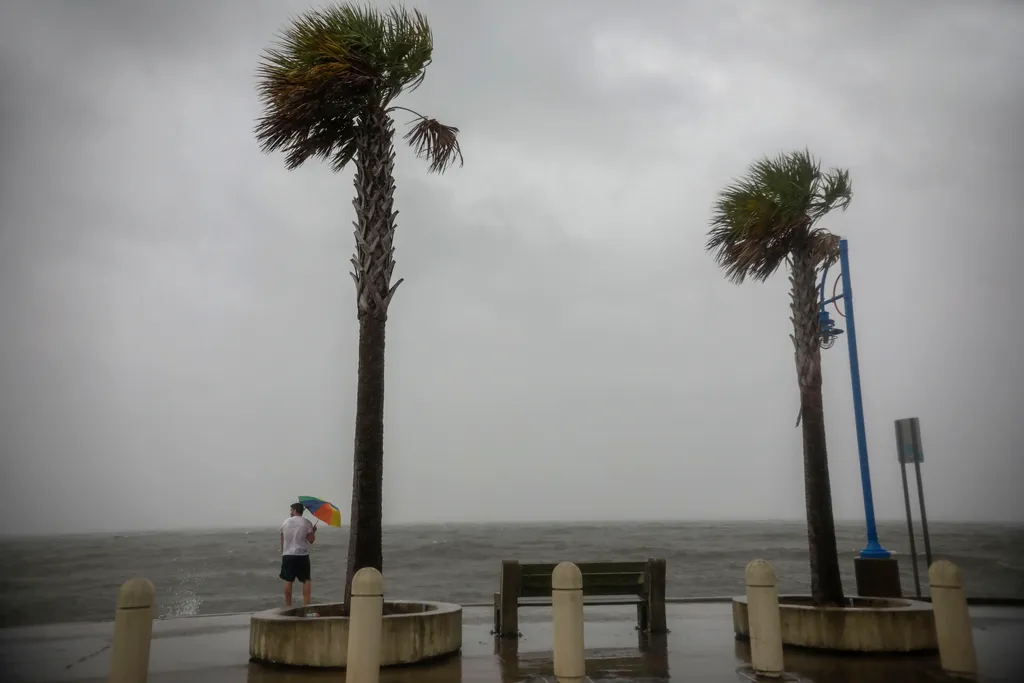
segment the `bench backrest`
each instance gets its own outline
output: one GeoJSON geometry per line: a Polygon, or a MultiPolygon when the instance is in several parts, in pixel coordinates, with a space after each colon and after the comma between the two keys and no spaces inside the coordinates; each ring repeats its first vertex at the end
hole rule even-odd
{"type": "MultiPolygon", "coordinates": [[[[583,595],[588,596],[646,596],[649,589],[648,582],[648,561],[637,562],[592,562],[576,563],[581,571],[583,582],[583,595]]],[[[552,592],[552,573],[557,563],[538,563],[536,564],[519,564],[520,576],[519,596],[526,598],[550,597],[552,592]]]]}

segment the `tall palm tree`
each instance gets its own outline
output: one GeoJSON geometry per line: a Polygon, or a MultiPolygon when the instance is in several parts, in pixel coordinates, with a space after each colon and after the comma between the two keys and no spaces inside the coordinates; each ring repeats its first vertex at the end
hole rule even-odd
{"type": "Polygon", "coordinates": [[[350,531],[345,597],[346,608],[350,601],[353,573],[364,567],[382,568],[382,519],[385,333],[388,308],[402,279],[392,284],[396,213],[393,209],[394,181],[393,114],[402,109],[417,118],[405,137],[432,172],[442,173],[462,157],[457,137],[458,129],[393,104],[398,96],[419,86],[431,61],[433,40],[425,15],[399,7],[384,11],[367,6],[343,4],[308,11],[292,20],[280,34],[278,44],[263,53],[258,68],[258,93],[264,109],[254,131],[264,152],[284,151],[287,168],[295,169],[311,158],[326,160],[336,172],[354,163],[355,256],[351,259],[359,325],[357,393],[350,531]]]}
{"type": "Polygon", "coordinates": [[[789,266],[791,290],[791,317],[801,412],[805,481],[805,497],[810,559],[812,598],[816,605],[840,605],[844,603],[832,508],[823,407],[818,305],[816,282],[819,268],[837,261],[839,238],[816,225],[819,220],[834,209],[846,210],[852,196],[848,170],[834,169],[824,172],[807,150],[761,159],[751,165],[746,176],[730,183],[721,191],[714,206],[706,247],[733,282],[742,283],[747,277],[764,282],[784,264],[789,266]]]}

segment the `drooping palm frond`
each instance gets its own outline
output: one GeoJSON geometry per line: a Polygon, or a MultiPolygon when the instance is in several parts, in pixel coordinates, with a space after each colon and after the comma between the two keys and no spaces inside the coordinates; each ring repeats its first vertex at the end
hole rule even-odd
{"type": "Polygon", "coordinates": [[[834,169],[822,174],[819,163],[805,150],[772,157],[766,157],[753,163],[744,177],[734,180],[721,191],[714,205],[705,249],[714,254],[717,262],[734,282],[741,283],[748,277],[763,281],[777,271],[797,248],[813,248],[825,262],[833,259],[833,252],[837,253],[838,237],[835,241],[835,251],[831,248],[833,235],[813,226],[821,217],[837,208],[845,210],[852,196],[847,171],[834,169]]]}
{"type": "Polygon", "coordinates": [[[816,228],[811,231],[808,242],[808,249],[813,262],[818,268],[825,267],[832,267],[839,259],[839,247],[840,237],[824,229],[816,228]]]}
{"type": "Polygon", "coordinates": [[[356,153],[355,132],[368,107],[385,108],[403,91],[414,89],[421,83],[432,56],[432,34],[424,14],[398,7],[385,11],[369,6],[342,4],[308,11],[296,18],[282,31],[278,45],[266,51],[257,69],[258,92],[265,111],[256,124],[256,136],[265,152],[285,150],[287,167],[296,168],[311,158],[328,159],[335,170],[343,169],[356,153]]]}
{"type": "Polygon", "coordinates": [[[410,110],[406,110],[419,116],[419,120],[407,133],[404,138],[413,148],[419,158],[429,161],[429,172],[442,173],[452,166],[457,159],[461,167],[463,163],[463,158],[458,138],[459,128],[445,125],[435,119],[424,117],[410,110]]]}

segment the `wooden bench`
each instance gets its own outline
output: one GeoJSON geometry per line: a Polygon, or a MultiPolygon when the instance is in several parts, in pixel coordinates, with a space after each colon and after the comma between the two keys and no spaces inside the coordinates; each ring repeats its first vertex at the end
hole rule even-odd
{"type": "MultiPolygon", "coordinates": [[[[577,563],[582,573],[584,605],[622,605],[635,604],[637,608],[638,629],[651,633],[667,633],[665,601],[666,564],[664,558],[636,562],[599,562],[577,563]]],[[[504,560],[501,566],[500,591],[494,594],[494,634],[504,637],[518,637],[518,608],[522,606],[540,606],[551,605],[552,589],[551,579],[556,563],[522,564],[515,560],[504,560]]]]}

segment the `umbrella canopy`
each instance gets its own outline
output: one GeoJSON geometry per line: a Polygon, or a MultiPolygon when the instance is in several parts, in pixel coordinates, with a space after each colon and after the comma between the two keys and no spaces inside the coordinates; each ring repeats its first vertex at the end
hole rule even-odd
{"type": "Polygon", "coordinates": [[[299,496],[299,501],[314,517],[330,526],[341,527],[341,514],[338,508],[332,504],[319,498],[306,496],[299,496]]]}

